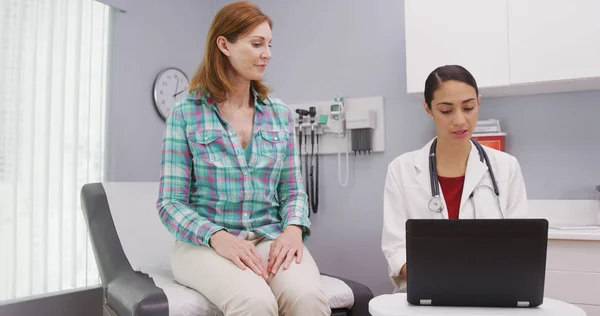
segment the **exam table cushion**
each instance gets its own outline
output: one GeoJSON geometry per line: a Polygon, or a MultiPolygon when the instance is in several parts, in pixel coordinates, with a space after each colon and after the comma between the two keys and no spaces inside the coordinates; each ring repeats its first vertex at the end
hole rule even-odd
{"type": "MultiPolygon", "coordinates": [[[[214,305],[198,292],[181,285],[175,281],[170,267],[171,250],[175,240],[160,221],[155,205],[158,194],[158,182],[104,182],[103,185],[107,200],[118,237],[124,252],[134,271],[138,271],[146,274],[153,279],[155,285],[163,290],[168,299],[169,315],[222,315],[214,305]]],[[[346,283],[336,278],[322,275],[321,279],[328,302],[331,308],[351,308],[355,302],[352,290],[346,283]]]]}

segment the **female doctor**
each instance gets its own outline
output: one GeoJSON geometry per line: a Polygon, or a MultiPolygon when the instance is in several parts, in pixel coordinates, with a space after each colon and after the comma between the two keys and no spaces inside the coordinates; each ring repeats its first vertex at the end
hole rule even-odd
{"type": "Polygon", "coordinates": [[[426,144],[422,149],[402,154],[389,164],[385,183],[382,249],[388,264],[389,274],[395,287],[394,292],[405,291],[407,269],[406,262],[405,225],[406,219],[471,219],[522,218],[527,217],[526,202],[526,190],[519,164],[515,157],[497,150],[483,147],[470,138],[479,116],[480,96],[475,79],[465,68],[456,65],[438,67],[426,78],[423,104],[425,110],[436,126],[437,136],[426,144]]]}

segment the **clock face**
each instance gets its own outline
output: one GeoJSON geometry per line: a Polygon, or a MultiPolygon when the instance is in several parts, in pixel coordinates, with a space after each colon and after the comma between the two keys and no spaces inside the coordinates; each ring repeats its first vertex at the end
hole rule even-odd
{"type": "Polygon", "coordinates": [[[159,73],[154,84],[154,100],[156,108],[162,117],[166,119],[169,112],[174,105],[187,95],[187,93],[189,82],[185,74],[181,70],[174,68],[167,68],[159,73]]]}

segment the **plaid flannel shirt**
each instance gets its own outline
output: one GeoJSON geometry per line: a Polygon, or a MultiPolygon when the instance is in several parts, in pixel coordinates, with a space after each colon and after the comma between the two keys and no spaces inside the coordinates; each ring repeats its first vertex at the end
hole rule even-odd
{"type": "Polygon", "coordinates": [[[303,242],[310,236],[310,221],[308,217],[308,203],[300,168],[299,150],[296,145],[293,112],[281,101],[272,97],[262,100],[254,93],[255,114],[251,158],[247,162],[240,140],[232,127],[221,118],[215,103],[208,94],[195,92],[189,95],[172,108],[168,116],[162,146],[160,185],[157,207],[161,220],[169,231],[179,240],[198,245],[209,246],[209,239],[216,231],[223,230],[244,239],[251,231],[274,240],[291,224],[300,226],[303,231],[303,242]]]}

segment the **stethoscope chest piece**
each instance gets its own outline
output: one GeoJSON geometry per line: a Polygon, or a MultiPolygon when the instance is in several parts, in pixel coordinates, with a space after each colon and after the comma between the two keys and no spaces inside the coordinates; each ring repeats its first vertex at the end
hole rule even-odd
{"type": "Polygon", "coordinates": [[[436,212],[441,212],[444,208],[444,206],[439,196],[433,196],[429,201],[428,205],[430,210],[436,212]]]}
{"type": "MultiPolygon", "coordinates": [[[[433,142],[430,148],[429,159],[429,166],[431,190],[432,198],[429,200],[428,205],[430,211],[436,212],[440,212],[445,208],[440,197],[440,193],[436,163],[435,150],[437,142],[437,137],[433,142]]],[[[498,204],[498,209],[502,219],[504,216],[500,207],[499,196],[499,190],[490,161],[483,147],[476,141],[472,140],[473,143],[476,147],[481,161],[486,163],[493,187],[492,189],[496,197],[498,204]]],[[[470,198],[473,204],[473,208],[475,213],[475,207],[473,198],[476,187],[471,194],[470,198]]]]}

